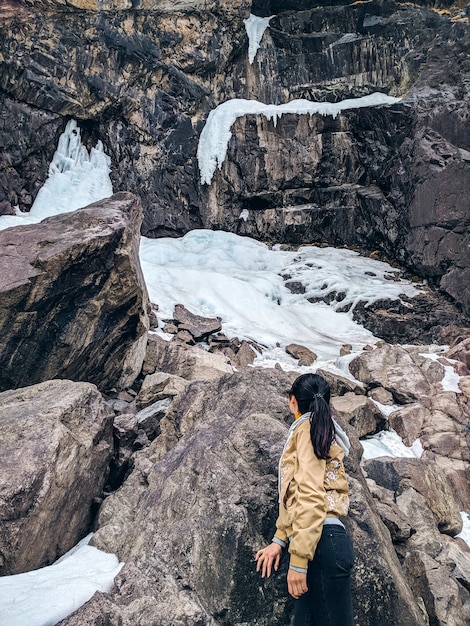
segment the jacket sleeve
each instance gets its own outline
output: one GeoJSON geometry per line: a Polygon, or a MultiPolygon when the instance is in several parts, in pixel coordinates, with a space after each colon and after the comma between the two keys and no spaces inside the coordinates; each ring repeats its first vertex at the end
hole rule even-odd
{"type": "Polygon", "coordinates": [[[295,505],[292,527],[293,531],[289,546],[290,558],[290,565],[299,568],[307,568],[308,561],[312,560],[322,532],[323,523],[327,512],[326,494],[324,484],[326,461],[317,458],[314,452],[310,437],[309,423],[307,422],[296,432],[296,441],[297,463],[294,477],[297,487],[297,499],[295,505]]]}

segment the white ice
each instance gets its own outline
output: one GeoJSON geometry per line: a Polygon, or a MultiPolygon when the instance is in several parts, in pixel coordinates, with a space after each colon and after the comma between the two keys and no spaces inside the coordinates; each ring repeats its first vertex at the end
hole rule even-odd
{"type": "Polygon", "coordinates": [[[256,114],[263,115],[269,120],[274,120],[274,125],[283,114],[288,113],[301,115],[306,114],[316,114],[336,116],[344,110],[393,104],[401,99],[376,92],[370,95],[357,98],[344,100],[338,103],[318,102],[313,102],[303,99],[299,99],[280,105],[265,104],[254,100],[236,99],[229,100],[221,104],[210,112],[200,136],[197,155],[202,184],[210,184],[217,167],[221,168],[226,156],[228,145],[232,135],[231,128],[237,118],[249,114],[256,114]]]}
{"type": "Polygon", "coordinates": [[[398,405],[385,405],[377,401],[372,399],[372,400],[377,407],[385,417],[389,417],[392,413],[402,408],[398,405]]]}
{"type": "Polygon", "coordinates": [[[225,334],[257,342],[266,347],[257,364],[271,364],[272,360],[287,366],[296,364],[285,352],[284,347],[290,343],[302,343],[317,354],[320,362],[333,360],[334,367],[342,346],[349,343],[357,353],[366,344],[374,343],[376,339],[370,332],[353,321],[351,312],[337,312],[336,308],[347,303],[353,306],[361,300],[369,304],[386,295],[397,299],[402,292],[413,296],[419,292],[410,282],[389,280],[394,270],[385,263],[361,257],[354,251],[305,246],[294,252],[269,249],[265,244],[229,233],[202,229],[191,231],[180,239],[166,238],[153,240],[142,237],[140,252],[141,263],[151,300],[159,305],[159,319],[171,319],[175,303],[182,303],[193,313],[209,317],[221,317],[225,334]],[[301,281],[307,290],[304,294],[292,294],[285,285],[282,275],[292,276],[290,280],[301,281]],[[343,301],[329,305],[323,302],[311,303],[306,298],[320,298],[332,291],[342,293],[343,301]]]}
{"type": "Polygon", "coordinates": [[[91,534],[52,565],[37,570],[11,576],[0,577],[0,626],[53,626],[77,609],[90,599],[96,591],[109,592],[115,577],[123,566],[114,555],[106,553],[88,544],[92,536],[91,534]]]}
{"type": "Polygon", "coordinates": [[[48,178],[39,192],[29,213],[23,213],[17,210],[16,216],[3,216],[0,220],[0,229],[15,226],[39,222],[47,217],[75,210],[112,195],[113,191],[109,174],[111,161],[108,155],[104,153],[103,146],[101,141],[89,152],[82,143],[80,130],[75,120],[70,120],[60,137],[58,147],[50,164],[48,178]]]}
{"type": "Polygon", "coordinates": [[[423,453],[423,448],[419,439],[415,440],[411,446],[407,447],[397,432],[390,428],[390,430],[381,432],[366,439],[360,440],[364,450],[362,459],[366,460],[385,456],[397,458],[420,458],[423,453]]]}
{"type": "Polygon", "coordinates": [[[463,525],[462,532],[455,536],[462,538],[467,544],[470,548],[470,518],[469,514],[465,512],[461,512],[460,515],[461,514],[463,525]]]}
{"type": "Polygon", "coordinates": [[[265,31],[269,25],[269,21],[275,16],[265,17],[260,17],[250,14],[249,18],[244,20],[245,26],[249,41],[249,47],[248,51],[249,57],[249,63],[252,64],[255,58],[265,31]]]}

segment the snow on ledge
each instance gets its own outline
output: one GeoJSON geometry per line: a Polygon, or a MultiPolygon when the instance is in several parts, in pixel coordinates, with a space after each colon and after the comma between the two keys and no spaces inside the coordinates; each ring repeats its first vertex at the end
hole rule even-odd
{"type": "Polygon", "coordinates": [[[281,105],[268,105],[255,100],[237,99],[229,100],[221,104],[210,112],[200,136],[197,153],[198,162],[201,175],[201,184],[210,184],[217,167],[221,168],[226,156],[229,142],[232,136],[231,129],[237,118],[249,114],[263,115],[269,120],[277,121],[285,113],[302,115],[307,114],[315,114],[336,116],[345,110],[394,104],[402,99],[376,92],[370,95],[357,98],[344,100],[338,103],[314,102],[303,99],[297,99],[281,105]]]}
{"type": "Polygon", "coordinates": [[[361,443],[363,447],[363,455],[362,460],[367,460],[386,456],[396,458],[421,458],[424,450],[419,439],[415,440],[410,447],[406,446],[401,438],[395,430],[391,429],[390,430],[381,432],[366,439],[362,439],[361,443]]]}
{"type": "Polygon", "coordinates": [[[249,41],[249,47],[248,51],[249,57],[249,63],[252,64],[255,58],[265,31],[269,25],[269,21],[275,16],[265,17],[260,17],[250,14],[249,18],[244,20],[245,26],[249,41]]]}
{"type": "Polygon", "coordinates": [[[467,513],[462,511],[460,513],[462,520],[463,525],[462,530],[456,537],[463,539],[467,544],[470,548],[470,515],[467,513]]]}

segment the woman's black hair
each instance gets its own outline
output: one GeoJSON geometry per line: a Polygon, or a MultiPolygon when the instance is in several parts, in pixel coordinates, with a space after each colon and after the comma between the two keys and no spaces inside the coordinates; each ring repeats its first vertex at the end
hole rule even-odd
{"type": "Polygon", "coordinates": [[[316,374],[304,374],[297,378],[293,384],[290,392],[290,396],[294,396],[297,401],[300,413],[303,414],[310,412],[310,435],[315,454],[320,459],[327,459],[330,447],[335,437],[335,430],[332,418],[329,404],[330,400],[330,386],[324,378],[316,374]]]}

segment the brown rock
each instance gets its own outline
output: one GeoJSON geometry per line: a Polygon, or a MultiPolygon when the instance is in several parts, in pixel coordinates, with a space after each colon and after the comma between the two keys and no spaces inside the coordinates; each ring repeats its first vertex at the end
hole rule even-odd
{"type": "Polygon", "coordinates": [[[408,488],[412,488],[424,498],[427,507],[434,516],[436,525],[440,531],[453,535],[460,532],[462,524],[459,505],[445,476],[435,465],[424,459],[411,459],[382,457],[378,459],[372,459],[364,462],[364,468],[368,475],[378,484],[394,492],[396,497],[408,488]]]}
{"type": "Polygon", "coordinates": [[[240,346],[237,351],[231,359],[232,363],[239,369],[243,369],[250,365],[252,365],[257,355],[250,343],[246,341],[242,341],[240,346]]]}
{"type": "Polygon", "coordinates": [[[378,426],[385,420],[380,411],[373,402],[364,396],[358,396],[350,392],[342,396],[331,398],[331,406],[335,415],[339,415],[355,428],[358,436],[361,437],[376,433],[378,426]]]}
{"type": "Polygon", "coordinates": [[[157,401],[167,398],[172,398],[180,393],[186,388],[188,381],[178,376],[162,372],[156,372],[156,373],[146,376],[143,382],[137,398],[137,406],[141,409],[146,407],[157,401]]]}
{"type": "Polygon", "coordinates": [[[288,344],[285,349],[287,353],[294,358],[298,360],[298,366],[309,366],[317,359],[317,355],[313,352],[304,346],[297,344],[288,344]]]}
{"type": "Polygon", "coordinates": [[[431,386],[420,369],[413,361],[409,353],[403,347],[386,344],[369,352],[364,352],[350,363],[350,369],[353,375],[365,384],[372,386],[379,385],[390,391],[397,401],[404,404],[413,402],[417,400],[424,402],[431,392],[431,386]]]}
{"type": "Polygon", "coordinates": [[[0,475],[0,571],[2,575],[20,573],[50,564],[71,548],[88,532],[93,515],[92,506],[94,497],[100,497],[108,474],[108,464],[113,451],[112,414],[94,385],[67,381],[48,381],[37,385],[0,394],[0,462],[3,469],[0,475]]]}
{"type": "Polygon", "coordinates": [[[381,387],[375,387],[377,388],[370,389],[367,394],[371,399],[381,404],[385,405],[389,405],[389,406],[394,404],[393,395],[388,391],[381,387]]]}
{"type": "Polygon", "coordinates": [[[188,345],[195,345],[195,339],[191,333],[187,330],[178,330],[175,337],[177,340],[188,345]]]}
{"type": "MultiPolygon", "coordinates": [[[[107,498],[101,510],[94,542],[100,548],[117,553],[127,563],[116,579],[116,586],[105,598],[113,603],[103,605],[98,595],[64,623],[77,624],[79,619],[94,619],[92,609],[121,617],[123,622],[143,626],[157,617],[162,624],[193,623],[211,624],[217,622],[221,603],[226,607],[224,620],[231,624],[256,623],[265,626],[285,624],[291,612],[285,586],[285,559],[279,573],[262,583],[253,566],[253,553],[271,539],[277,510],[277,464],[287,430],[285,422],[287,392],[295,375],[270,370],[254,369],[244,373],[239,372],[216,381],[195,382],[173,402],[170,410],[161,423],[162,433],[149,447],[135,455],[135,469],[121,488],[107,498]],[[174,438],[168,438],[172,425],[174,438]]],[[[357,619],[361,626],[371,626],[376,623],[425,625],[403,576],[388,533],[377,515],[360,469],[352,458],[348,459],[352,493],[351,516],[346,521],[356,549],[354,580],[357,619]],[[382,600],[370,605],[371,590],[382,600]]],[[[360,445],[356,437],[353,448],[360,445]]]]}
{"type": "Polygon", "coordinates": [[[446,357],[460,361],[466,365],[467,369],[470,369],[470,336],[454,346],[446,352],[446,357]]]}
{"type": "Polygon", "coordinates": [[[148,300],[138,257],[139,231],[142,214],[139,200],[131,194],[122,193],[77,211],[49,218],[39,224],[12,228],[0,232],[0,290],[1,296],[0,319],[0,390],[60,377],[92,382],[104,390],[114,387],[130,387],[140,371],[144,355],[148,321],[147,312],[148,300]]]}
{"type": "Polygon", "coordinates": [[[221,331],[222,327],[220,318],[207,318],[193,314],[180,304],[175,305],[173,317],[177,324],[179,331],[187,331],[193,336],[196,341],[204,339],[210,335],[221,331]]]}
{"type": "Polygon", "coordinates": [[[415,440],[419,438],[422,433],[424,425],[429,418],[430,414],[429,410],[419,403],[414,403],[405,406],[390,414],[389,419],[389,424],[398,434],[403,440],[406,446],[411,446],[415,440]]]}
{"type": "Polygon", "coordinates": [[[332,396],[340,396],[350,392],[359,395],[366,395],[366,388],[360,383],[349,378],[344,377],[319,368],[315,371],[327,381],[330,386],[332,396]]]}

